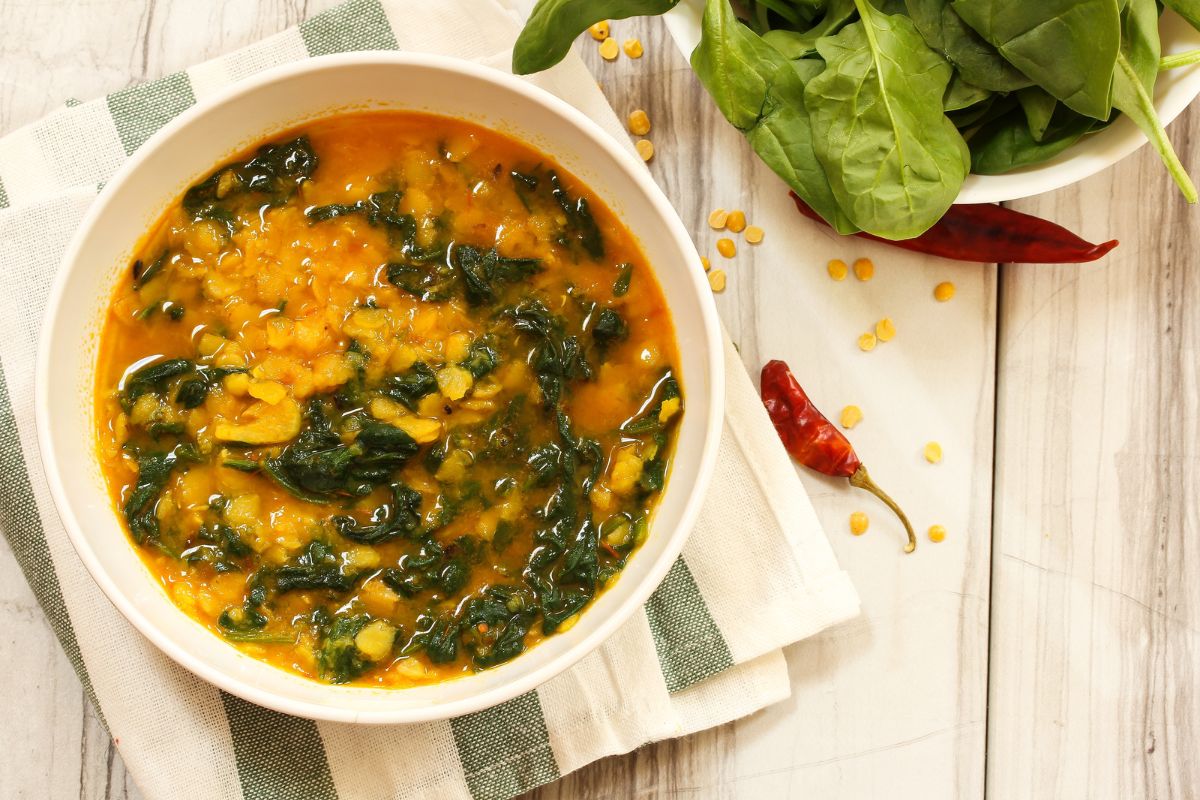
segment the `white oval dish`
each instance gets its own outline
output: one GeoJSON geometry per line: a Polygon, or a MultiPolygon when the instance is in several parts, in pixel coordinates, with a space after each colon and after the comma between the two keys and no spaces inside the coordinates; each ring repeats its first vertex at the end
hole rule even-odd
{"type": "Polygon", "coordinates": [[[230,693],[277,711],[316,719],[366,723],[408,723],[447,718],[487,708],[535,688],[595,649],[643,604],[677,558],[703,501],[713,469],[723,420],[724,381],[721,334],[712,296],[685,228],[644,167],[577,109],[520,79],[471,63],[427,55],[371,52],[310,59],[259,74],[182,113],[144,144],[106,185],[69,245],[49,298],[37,363],[35,401],[39,444],[53,499],[81,560],[110,600],[137,629],[182,666],[230,693]],[[617,582],[584,611],[577,625],[497,668],[433,686],[396,690],[327,685],[276,669],[228,645],[176,607],[143,564],[114,510],[98,464],[93,403],[97,334],[115,282],[141,236],[180,193],[240,149],[277,132],[340,110],[414,110],[461,118],[508,133],[548,153],[602,197],[637,237],[663,288],[674,318],[687,408],[681,422],[675,462],[649,537],[617,582]]]}
{"type": "MultiPolygon", "coordinates": [[[[1040,164],[1000,175],[968,175],[956,203],[993,203],[1025,198],[1064,187],[1094,175],[1134,152],[1148,141],[1129,117],[1122,116],[1103,131],[1088,136],[1056,157],[1040,164]]],[[[1155,106],[1163,125],[1170,124],[1200,93],[1200,64],[1161,73],[1155,86],[1155,106]]],[[[664,18],[678,48],[687,59],[700,40],[703,0],[684,0],[664,18]]],[[[1167,11],[1162,16],[1160,26],[1163,56],[1200,48],[1200,33],[1174,12],[1167,11]]]]}

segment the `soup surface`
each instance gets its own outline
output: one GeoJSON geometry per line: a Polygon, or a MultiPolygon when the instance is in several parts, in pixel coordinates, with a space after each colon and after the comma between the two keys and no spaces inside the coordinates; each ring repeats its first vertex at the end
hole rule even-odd
{"type": "Polygon", "coordinates": [[[643,539],[664,483],[682,406],[672,325],[658,284],[632,236],[594,195],[540,152],[491,130],[440,117],[399,113],[334,116],[274,138],[192,186],[147,235],[112,299],[101,340],[97,393],[98,448],[115,503],[144,559],[176,604],[222,637],[257,658],[323,681],[401,687],[434,682],[508,661],[549,634],[568,629],[598,592],[613,582],[643,539]]]}

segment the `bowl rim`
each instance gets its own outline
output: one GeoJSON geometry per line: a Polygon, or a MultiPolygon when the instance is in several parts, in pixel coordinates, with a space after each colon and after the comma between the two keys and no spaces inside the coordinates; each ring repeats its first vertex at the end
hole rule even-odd
{"type": "Polygon", "coordinates": [[[64,252],[49,293],[41,325],[35,369],[34,406],[37,443],[53,503],[77,555],[109,601],[146,638],[179,665],[218,688],[265,708],[314,720],[371,724],[400,724],[442,720],[489,708],[528,692],[565,671],[599,647],[645,603],[678,558],[696,520],[714,472],[723,425],[725,393],[723,338],[715,303],[700,270],[686,271],[698,301],[704,352],[701,357],[709,370],[708,410],[696,479],[689,488],[677,525],[660,533],[668,541],[642,582],[619,583],[609,591],[630,587],[615,609],[584,638],[543,665],[502,684],[465,697],[422,706],[362,711],[290,698],[226,672],[178,646],[158,629],[102,566],[75,512],[62,477],[50,430],[50,361],[59,309],[67,292],[72,265],[82,263],[82,249],[102,212],[125,183],[159,147],[214,108],[277,83],[300,78],[311,73],[351,66],[413,67],[440,70],[458,79],[481,81],[517,94],[565,120],[621,168],[650,203],[677,250],[700,261],[694,245],[679,216],[643,164],[580,110],[546,90],[503,71],[451,56],[403,51],[366,51],[313,57],[264,70],[201,99],[161,127],[114,172],[83,217],[64,252]]]}

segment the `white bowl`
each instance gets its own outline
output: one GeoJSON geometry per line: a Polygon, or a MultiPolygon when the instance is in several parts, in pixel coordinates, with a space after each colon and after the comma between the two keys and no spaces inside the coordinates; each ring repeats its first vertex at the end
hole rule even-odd
{"type": "MultiPolygon", "coordinates": [[[[1094,175],[1134,152],[1148,141],[1128,116],[1121,115],[1110,127],[1085,138],[1056,157],[1043,163],[1000,175],[968,175],[956,203],[993,203],[1025,198],[1064,187],[1094,175]]],[[[1155,89],[1155,106],[1162,123],[1166,125],[1176,118],[1200,93],[1200,64],[1160,73],[1155,89]]],[[[685,0],[665,16],[667,26],[680,51],[688,58],[700,39],[703,0],[685,0]]],[[[1163,56],[1200,48],[1200,33],[1174,12],[1168,11],[1161,16],[1160,29],[1163,56]]]]}
{"type": "Polygon", "coordinates": [[[76,551],[96,581],[124,616],[167,655],[202,678],[241,698],[282,712],[317,719],[371,723],[405,723],[447,718],[492,706],[538,686],[595,649],[644,603],[678,556],[699,509],[713,470],[722,423],[724,390],[721,338],[712,294],[697,266],[699,257],[683,225],[642,164],[573,107],[522,80],[466,62],[417,54],[361,53],[312,59],[260,74],[181,114],[142,146],[105,187],[69,246],[50,296],[37,363],[36,410],[39,443],[53,498],[76,551]],[[639,239],[664,291],[675,321],[687,409],[682,419],[673,470],[647,541],[631,559],[621,579],[594,602],[570,631],[554,636],[506,665],[438,685],[400,690],[325,685],[273,668],[236,650],[178,609],[154,580],[118,520],[101,475],[96,451],[92,403],[98,333],[102,316],[120,271],[128,268],[134,245],[167,205],[233,153],[268,135],[339,110],[412,109],[466,119],[513,135],[552,155],[603,198],[639,239]]]}

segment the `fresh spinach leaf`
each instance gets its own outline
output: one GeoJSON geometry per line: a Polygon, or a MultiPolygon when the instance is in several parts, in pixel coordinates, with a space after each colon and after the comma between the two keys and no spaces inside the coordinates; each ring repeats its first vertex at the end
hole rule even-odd
{"type": "Polygon", "coordinates": [[[1039,87],[1028,87],[1017,92],[1016,96],[1027,121],[1031,138],[1035,141],[1042,143],[1059,101],[1039,87]]]}
{"type": "Polygon", "coordinates": [[[1001,92],[1010,92],[1032,85],[1032,81],[1011,64],[991,45],[962,20],[951,4],[951,0],[906,0],[905,7],[915,26],[927,44],[944,55],[955,68],[963,81],[986,90],[1001,92]]]}
{"type": "Polygon", "coordinates": [[[766,31],[761,34],[764,41],[779,50],[785,57],[793,60],[808,58],[816,53],[816,43],[818,39],[835,33],[854,18],[857,12],[853,0],[831,0],[823,8],[823,14],[819,21],[804,30],[796,29],[778,28],[766,31]]]}
{"type": "Polygon", "coordinates": [[[1113,82],[1113,105],[1133,120],[1152,143],[1187,201],[1191,203],[1197,202],[1197,190],[1186,170],[1180,162],[1153,105],[1153,88],[1158,69],[1160,50],[1157,6],[1154,0],[1129,0],[1122,21],[1124,34],[1117,58],[1117,64],[1113,82]]]}
{"type": "Polygon", "coordinates": [[[1034,139],[1028,122],[1023,113],[1011,112],[981,125],[970,140],[973,173],[984,175],[1001,174],[1023,167],[1041,163],[1060,154],[1103,123],[1079,114],[1060,104],[1056,110],[1040,141],[1034,139]]]}
{"type": "Polygon", "coordinates": [[[593,24],[605,20],[664,14],[675,6],[679,0],[539,0],[530,15],[514,46],[512,60],[512,71],[519,75],[530,74],[544,70],[558,63],[566,56],[575,38],[593,24]]]}
{"type": "Polygon", "coordinates": [[[1121,43],[1121,22],[1117,0],[1039,0],[1035,2],[1013,2],[1009,0],[952,0],[953,10],[1017,69],[1066,105],[1080,113],[1101,120],[1108,119],[1111,109],[1114,70],[1121,43]]]}
{"type": "Polygon", "coordinates": [[[856,0],[862,19],[817,44],[827,64],[824,71],[809,82],[804,96],[812,112],[815,154],[825,170],[838,203],[857,227],[882,238],[903,239],[919,235],[939,220],[958,195],[969,168],[969,152],[962,136],[942,111],[942,100],[953,70],[944,58],[926,45],[910,19],[899,15],[888,16],[875,11],[866,0],[856,0]]]}
{"type": "Polygon", "coordinates": [[[739,22],[727,0],[707,0],[702,25],[702,39],[690,58],[693,69],[728,121],[741,131],[760,158],[808,204],[839,232],[852,233],[858,229],[838,206],[823,167],[814,153],[813,129],[801,71],[787,57],[739,22]]]}

